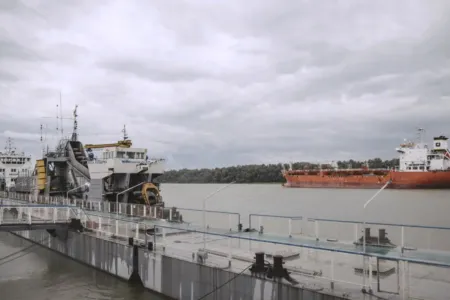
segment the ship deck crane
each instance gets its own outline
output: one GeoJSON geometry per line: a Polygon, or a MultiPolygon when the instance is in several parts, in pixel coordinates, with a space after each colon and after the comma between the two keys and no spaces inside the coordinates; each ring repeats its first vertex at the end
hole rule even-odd
{"type": "Polygon", "coordinates": [[[125,124],[122,130],[123,134],[123,140],[121,140],[115,143],[103,144],[86,144],[85,143],[84,148],[89,149],[97,149],[101,148],[114,147],[129,148],[132,146],[132,142],[129,138],[128,140],[128,135],[126,130],[126,126],[125,124]]]}
{"type": "Polygon", "coordinates": [[[84,148],[89,149],[97,149],[102,148],[113,147],[130,148],[132,145],[132,141],[130,140],[122,140],[115,143],[103,144],[86,144],[85,143],[84,148]]]}

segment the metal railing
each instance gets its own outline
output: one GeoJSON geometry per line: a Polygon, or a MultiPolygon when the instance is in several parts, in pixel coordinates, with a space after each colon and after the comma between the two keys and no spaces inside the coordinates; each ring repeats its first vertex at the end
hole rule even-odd
{"type": "MultiPolygon", "coordinates": [[[[84,210],[108,213],[118,213],[119,215],[137,218],[143,218],[166,219],[170,221],[176,221],[175,212],[178,211],[182,216],[183,222],[194,224],[201,224],[202,220],[202,210],[198,209],[171,207],[148,206],[143,204],[118,203],[118,207],[115,202],[96,201],[77,199],[70,199],[63,197],[47,197],[40,195],[39,196],[27,194],[0,192],[0,197],[18,200],[31,203],[50,204],[74,205],[84,210]]],[[[235,212],[231,212],[211,210],[205,210],[206,214],[206,223],[207,227],[215,228],[228,227],[230,231],[237,230],[241,220],[240,214],[235,212]]]]}
{"type": "Polygon", "coordinates": [[[0,206],[0,224],[28,224],[30,225],[36,223],[42,224],[43,223],[68,223],[73,218],[77,218],[79,215],[78,210],[70,206],[35,205],[21,205],[6,203],[0,206]]]}

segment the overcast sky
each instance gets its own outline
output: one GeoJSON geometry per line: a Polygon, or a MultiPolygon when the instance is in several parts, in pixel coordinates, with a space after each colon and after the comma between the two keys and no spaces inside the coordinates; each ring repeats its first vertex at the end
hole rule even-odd
{"type": "MultiPolygon", "coordinates": [[[[39,155],[39,127],[42,122],[48,129],[46,134],[51,147],[55,143],[50,137],[56,133],[56,108],[61,90],[64,116],[70,118],[74,105],[78,103],[80,140],[85,143],[113,142],[121,138],[122,125],[126,124],[135,146],[148,147],[151,155],[168,157],[171,168],[210,167],[237,164],[344,159],[396,158],[395,147],[405,138],[414,138],[416,127],[426,127],[428,139],[441,134],[450,134],[450,41],[448,37],[450,5],[448,0],[324,1],[226,0],[222,1],[112,0],[17,1],[1,0],[0,8],[0,143],[11,135],[17,147],[35,155],[39,155]]],[[[71,120],[64,120],[65,133],[71,133],[71,120]]]]}

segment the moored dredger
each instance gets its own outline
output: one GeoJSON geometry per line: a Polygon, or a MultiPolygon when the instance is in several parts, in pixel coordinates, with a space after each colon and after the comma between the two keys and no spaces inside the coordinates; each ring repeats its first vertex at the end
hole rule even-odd
{"type": "Polygon", "coordinates": [[[419,129],[420,141],[416,142],[406,142],[401,144],[396,150],[399,154],[399,166],[391,169],[373,169],[366,167],[354,169],[339,169],[336,164],[332,168],[313,170],[282,170],[283,175],[286,180],[285,187],[318,188],[380,188],[387,184],[386,188],[405,189],[450,189],[450,153],[448,149],[448,137],[442,135],[433,138],[433,145],[430,149],[427,144],[423,142],[421,136],[424,129],[419,129]]]}
{"type": "MultiPolygon", "coordinates": [[[[160,185],[154,180],[165,172],[165,158],[149,158],[147,148],[138,148],[132,147],[132,142],[128,137],[125,126],[123,128],[123,139],[115,143],[95,144],[83,144],[78,137],[77,106],[73,113],[73,134],[69,137],[60,139],[55,149],[44,149],[42,158],[37,160],[34,172],[31,176],[18,176],[14,192],[22,194],[42,195],[40,196],[115,202],[141,204],[159,207],[157,217],[161,218],[170,215],[170,208],[166,208],[161,196],[160,185]]],[[[172,210],[172,215],[180,216],[172,210]]]]}

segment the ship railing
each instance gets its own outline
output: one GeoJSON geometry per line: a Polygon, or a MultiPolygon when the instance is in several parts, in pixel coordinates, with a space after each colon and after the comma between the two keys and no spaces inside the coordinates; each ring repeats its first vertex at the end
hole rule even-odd
{"type": "Polygon", "coordinates": [[[2,199],[0,202],[0,224],[7,224],[11,225],[24,224],[33,225],[31,224],[54,223],[69,223],[72,219],[79,218],[80,214],[79,209],[72,206],[58,205],[47,205],[23,203],[22,201],[2,199]]]}
{"type": "Polygon", "coordinates": [[[410,224],[375,222],[365,222],[365,230],[363,221],[353,220],[341,220],[318,218],[310,218],[302,216],[288,216],[264,214],[249,214],[249,228],[258,231],[290,237],[303,237],[318,241],[330,241],[351,243],[359,245],[363,245],[364,242],[363,235],[366,234],[366,246],[375,245],[390,248],[398,248],[401,253],[408,251],[416,251],[416,249],[424,249],[436,251],[450,251],[450,227],[444,226],[434,226],[410,224]]]}
{"type": "MultiPolygon", "coordinates": [[[[79,200],[71,200],[70,203],[89,211],[97,211],[107,213],[114,213],[125,216],[141,218],[166,219],[172,221],[179,218],[177,214],[181,215],[183,222],[200,225],[202,222],[202,218],[203,210],[191,208],[149,206],[141,204],[118,203],[118,207],[116,202],[100,201],[79,200]]],[[[205,210],[206,227],[221,227],[228,226],[229,230],[236,230],[241,222],[240,214],[235,212],[212,210],[205,210]]]]}
{"type": "MultiPolygon", "coordinates": [[[[49,196],[15,193],[1,193],[0,197],[18,200],[25,202],[41,204],[66,205],[73,205],[87,211],[93,211],[97,212],[119,214],[117,215],[139,218],[167,219],[171,221],[179,218],[181,214],[183,222],[199,225],[203,225],[202,217],[203,210],[191,208],[165,207],[157,206],[150,206],[139,204],[119,203],[116,210],[116,202],[96,201],[77,199],[70,199],[59,196],[49,196]]],[[[206,227],[223,227],[227,226],[230,230],[236,230],[241,222],[241,217],[239,213],[235,212],[212,210],[205,210],[205,219],[206,227]]]]}

